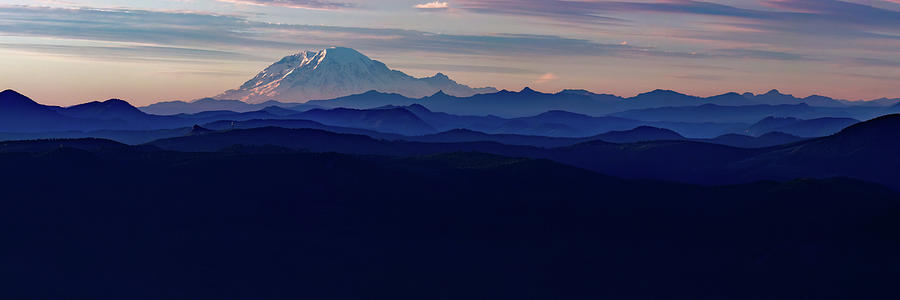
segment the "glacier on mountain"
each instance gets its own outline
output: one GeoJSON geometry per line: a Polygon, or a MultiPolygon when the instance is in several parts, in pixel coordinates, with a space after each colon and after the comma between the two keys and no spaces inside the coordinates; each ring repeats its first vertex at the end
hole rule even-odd
{"type": "Polygon", "coordinates": [[[497,92],[496,88],[473,88],[458,83],[441,73],[425,78],[416,78],[399,71],[390,69],[382,62],[374,60],[351,48],[332,47],[319,51],[304,51],[284,58],[268,67],[238,88],[225,92],[213,98],[220,99],[239,100],[251,103],[258,103],[270,100],[286,102],[301,102],[334,98],[361,93],[372,90],[388,93],[395,93],[414,98],[426,97],[441,91],[453,96],[466,97],[477,94],[497,92]]]}

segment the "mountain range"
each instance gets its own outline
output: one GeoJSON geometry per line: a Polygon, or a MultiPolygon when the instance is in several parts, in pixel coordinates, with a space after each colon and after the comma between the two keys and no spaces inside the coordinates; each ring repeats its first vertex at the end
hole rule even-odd
{"type": "MultiPolygon", "coordinates": [[[[767,106],[760,111],[759,106],[715,107],[731,110],[727,115],[714,110],[697,114],[658,121],[639,120],[644,119],[654,120],[654,112],[626,117],[592,116],[564,111],[549,111],[526,117],[507,118],[495,116],[458,115],[433,111],[420,104],[405,106],[383,106],[371,109],[325,108],[304,105],[300,107],[268,106],[245,112],[218,110],[163,116],[145,113],[121,100],[97,101],[69,107],[62,107],[41,105],[14,91],[8,90],[0,94],[0,114],[7,114],[0,122],[0,139],[55,138],[95,137],[109,138],[128,143],[141,143],[160,138],[176,136],[190,130],[191,126],[215,123],[240,124],[244,121],[257,120],[253,124],[269,124],[273,126],[295,126],[307,123],[306,127],[333,131],[359,133],[378,138],[400,135],[408,137],[436,134],[461,129],[494,135],[562,137],[574,140],[596,139],[598,135],[614,131],[626,131],[645,126],[671,130],[683,137],[716,141],[716,137],[735,134],[757,136],[779,132],[793,136],[814,137],[830,135],[859,121],[854,119],[829,117],[808,120],[791,117],[772,117],[768,114],[801,115],[790,110],[778,110],[783,106],[767,106]],[[741,116],[734,120],[732,115],[741,116]],[[748,122],[730,122],[736,120],[748,122]]],[[[734,136],[745,141],[733,145],[759,146],[769,144],[734,136]]],[[[824,108],[823,115],[847,113],[839,108],[824,108]]]]}
{"type": "Polygon", "coordinates": [[[369,109],[390,106],[406,106],[417,104],[434,111],[460,115],[493,115],[507,118],[529,116],[555,110],[574,112],[594,116],[614,115],[627,117],[637,115],[648,120],[689,120],[701,113],[704,121],[714,120],[718,122],[755,122],[768,116],[809,118],[836,117],[862,119],[870,119],[887,113],[900,112],[897,105],[880,105],[859,101],[855,102],[832,99],[828,101],[810,101],[773,91],[761,95],[731,93],[703,98],[665,90],[657,90],[627,98],[604,94],[596,94],[586,91],[565,90],[557,93],[544,93],[526,88],[519,92],[503,91],[475,95],[468,97],[451,96],[441,91],[427,97],[413,98],[394,93],[384,93],[373,90],[362,93],[326,100],[315,100],[300,104],[271,101],[260,104],[248,104],[240,101],[204,99],[193,102],[163,102],[140,108],[145,112],[165,115],[220,110],[244,112],[256,110],[269,106],[276,106],[297,110],[306,110],[316,108],[339,108],[369,109]],[[695,115],[678,119],[679,115],[695,115]]]}
{"type": "MultiPolygon", "coordinates": [[[[832,105],[824,106],[813,105],[793,96],[780,94],[776,91],[761,95],[741,95],[734,93],[704,98],[688,95],[666,90],[657,90],[627,98],[604,94],[595,94],[584,91],[577,92],[565,91],[553,94],[540,92],[526,88],[519,92],[503,91],[487,94],[480,94],[469,97],[455,97],[439,92],[432,96],[416,99],[394,94],[388,94],[372,91],[366,93],[328,100],[312,101],[306,103],[323,107],[341,107],[362,109],[373,108],[389,105],[400,106],[419,104],[431,110],[461,115],[493,115],[505,117],[517,117],[534,115],[549,111],[560,110],[595,116],[611,115],[628,117],[637,114],[645,115],[683,112],[691,110],[712,110],[704,119],[694,121],[711,121],[714,117],[717,122],[746,122],[750,119],[759,120],[758,115],[766,113],[776,116],[788,115],[806,118],[830,116],[866,119],[875,117],[887,111],[891,112],[896,111],[896,107],[848,104],[834,99],[832,105]],[[748,117],[727,119],[717,116],[717,110],[753,111],[757,114],[748,117]],[[760,101],[760,99],[792,99],[789,101],[760,101]]],[[[672,117],[664,118],[658,117],[652,121],[673,121],[672,117]]]]}
{"type": "Polygon", "coordinates": [[[341,47],[332,47],[319,51],[305,51],[288,56],[269,66],[237,89],[229,90],[215,97],[217,99],[238,100],[250,103],[259,103],[271,100],[290,102],[302,102],[318,99],[328,99],[360,93],[370,90],[394,93],[416,98],[431,95],[440,90],[458,96],[469,96],[479,93],[497,92],[495,88],[472,88],[458,83],[441,73],[425,78],[416,78],[399,71],[388,68],[384,63],[372,59],[353,49],[341,47]]]}

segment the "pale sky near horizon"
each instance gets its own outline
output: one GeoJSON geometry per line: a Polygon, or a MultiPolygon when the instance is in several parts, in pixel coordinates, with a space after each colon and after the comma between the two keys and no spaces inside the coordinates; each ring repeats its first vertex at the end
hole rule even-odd
{"type": "Polygon", "coordinates": [[[243,83],[269,64],[289,54],[332,46],[352,47],[394,68],[419,77],[441,72],[462,83],[476,87],[489,86],[516,91],[526,86],[548,92],[569,88],[628,96],[659,88],[706,96],[733,91],[761,93],[774,88],[800,97],[816,94],[851,100],[900,97],[900,0],[642,0],[603,1],[519,0],[394,0],[372,1],[346,0],[31,0],[0,0],[0,89],[12,88],[44,104],[68,105],[117,97],[139,105],[171,100],[190,100],[214,95],[243,83]]]}

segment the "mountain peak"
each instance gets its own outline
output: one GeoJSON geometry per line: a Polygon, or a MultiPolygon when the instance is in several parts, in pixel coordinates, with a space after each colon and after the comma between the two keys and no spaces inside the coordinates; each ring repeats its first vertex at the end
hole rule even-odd
{"type": "Polygon", "coordinates": [[[388,93],[383,93],[377,90],[373,89],[372,89],[359,94],[357,95],[373,96],[385,94],[387,94],[388,93]]]}
{"type": "Polygon", "coordinates": [[[203,127],[199,125],[194,125],[190,131],[185,135],[190,136],[192,136],[209,133],[214,131],[203,127]]]}
{"type": "Polygon", "coordinates": [[[1,92],[0,93],[0,97],[6,98],[7,97],[26,97],[20,93],[19,93],[16,91],[11,89],[7,89],[1,92]]]}
{"type": "Polygon", "coordinates": [[[265,112],[274,115],[280,116],[284,116],[294,114],[299,112],[276,105],[270,105],[265,107],[259,112],[265,112]]]}
{"type": "Polygon", "coordinates": [[[328,53],[330,50],[330,53],[337,55],[339,55],[343,54],[348,55],[365,56],[360,52],[352,48],[337,46],[333,46],[323,49],[322,52],[328,53]]]}
{"type": "Polygon", "coordinates": [[[565,89],[561,91],[557,94],[566,94],[583,95],[585,96],[590,95],[594,95],[594,93],[584,89],[565,89]]]}
{"type": "Polygon", "coordinates": [[[649,93],[664,94],[679,94],[679,93],[672,90],[664,89],[656,89],[652,91],[649,93]]]}
{"type": "Polygon", "coordinates": [[[780,92],[780,91],[776,89],[773,89],[764,94],[765,95],[772,96],[785,95],[780,92]]]}
{"type": "Polygon", "coordinates": [[[645,93],[639,95],[683,95],[680,93],[672,90],[660,89],[655,89],[655,90],[645,93]]]}
{"type": "Polygon", "coordinates": [[[317,51],[305,51],[285,57],[266,68],[236,89],[227,91],[215,97],[217,99],[231,99],[254,103],[270,100],[285,102],[304,102],[312,100],[324,100],[359,94],[371,90],[387,93],[399,94],[411,98],[421,98],[429,96],[440,90],[450,95],[466,97],[476,94],[497,91],[492,88],[474,88],[457,83],[441,72],[431,77],[417,78],[389,68],[382,62],[373,60],[356,50],[344,47],[331,47],[317,51]]]}
{"type": "Polygon", "coordinates": [[[439,90],[438,92],[430,96],[431,97],[445,97],[450,96],[443,92],[443,90],[439,90]]]}
{"type": "Polygon", "coordinates": [[[316,51],[301,51],[292,55],[286,56],[271,66],[282,65],[300,65],[313,64],[318,65],[325,61],[332,61],[341,64],[353,63],[360,61],[370,61],[371,59],[355,49],[343,47],[331,47],[316,51]]]}
{"type": "Polygon", "coordinates": [[[33,107],[42,106],[28,97],[11,89],[8,89],[0,92],[0,108],[10,108],[33,107]]]}
{"type": "Polygon", "coordinates": [[[72,106],[66,108],[65,114],[78,117],[94,117],[115,116],[119,116],[122,114],[137,116],[142,116],[146,114],[144,113],[124,100],[116,99],[111,99],[104,101],[95,101],[72,106]]]}
{"type": "Polygon", "coordinates": [[[520,93],[527,94],[537,94],[540,93],[536,91],[531,88],[526,86],[520,92],[520,93]]]}
{"type": "Polygon", "coordinates": [[[128,102],[124,100],[118,99],[110,99],[105,101],[99,102],[99,103],[109,108],[116,109],[131,111],[139,111],[139,110],[128,102]]]}
{"type": "Polygon", "coordinates": [[[124,105],[131,106],[131,104],[124,100],[113,98],[102,102],[112,105],[124,105]]]}
{"type": "Polygon", "coordinates": [[[615,143],[631,143],[647,141],[661,140],[681,140],[685,139],[683,136],[672,130],[662,128],[647,126],[640,126],[630,130],[618,131],[612,131],[594,136],[603,141],[615,143]]]}
{"type": "Polygon", "coordinates": [[[551,118],[591,118],[590,116],[583,114],[577,113],[561,110],[551,110],[540,114],[534,117],[551,118]]]}
{"type": "Polygon", "coordinates": [[[429,113],[432,111],[420,104],[416,103],[415,103],[406,107],[407,109],[413,112],[425,113],[429,113]]]}
{"type": "Polygon", "coordinates": [[[320,63],[324,61],[332,61],[339,64],[349,64],[359,62],[368,62],[372,61],[370,58],[352,48],[340,47],[330,47],[318,52],[314,57],[318,58],[320,63]]]}

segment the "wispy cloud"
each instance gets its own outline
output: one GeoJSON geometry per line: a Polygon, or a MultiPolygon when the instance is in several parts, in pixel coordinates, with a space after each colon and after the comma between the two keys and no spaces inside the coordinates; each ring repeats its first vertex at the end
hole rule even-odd
{"type": "Polygon", "coordinates": [[[871,67],[877,67],[890,68],[894,69],[896,68],[900,68],[900,60],[896,60],[879,58],[874,58],[871,57],[867,58],[852,58],[847,60],[849,65],[871,67]]]}
{"type": "MultiPolygon", "coordinates": [[[[835,0],[775,0],[747,1],[747,3],[762,3],[761,7],[746,8],[706,1],[678,0],[632,2],[618,1],[527,0],[509,1],[505,0],[457,0],[454,7],[478,13],[541,17],[563,22],[613,22],[625,24],[633,24],[635,15],[656,14],[695,15],[713,17],[704,21],[719,24],[765,32],[809,34],[849,37],[900,38],[900,11],[887,9],[864,4],[835,0]]],[[[732,35],[732,39],[740,37],[732,35]]]]}
{"type": "Polygon", "coordinates": [[[420,9],[438,10],[447,9],[450,7],[448,2],[434,1],[432,2],[431,2],[420,4],[415,5],[414,7],[420,9]]]}
{"type": "Polygon", "coordinates": [[[756,59],[769,60],[792,61],[814,60],[814,58],[805,55],[788,52],[756,49],[743,49],[738,48],[734,49],[719,49],[710,51],[710,55],[726,58],[756,59]]]}
{"type": "Polygon", "coordinates": [[[535,81],[535,83],[540,84],[549,82],[557,80],[559,78],[556,74],[552,73],[546,73],[538,77],[535,81]]]}
{"type": "Polygon", "coordinates": [[[686,75],[675,75],[671,76],[672,78],[689,80],[696,81],[721,81],[725,79],[722,76],[705,74],[690,74],[686,75]]]}
{"type": "Polygon", "coordinates": [[[215,1],[223,2],[246,5],[273,6],[308,9],[330,9],[328,10],[347,8],[355,7],[356,5],[352,3],[342,2],[307,0],[217,0],[215,1]]]}
{"type": "Polygon", "coordinates": [[[425,63],[402,63],[398,64],[391,64],[392,67],[403,69],[443,70],[450,72],[476,72],[483,73],[506,74],[521,74],[536,73],[533,71],[528,69],[505,66],[470,65],[468,64],[447,64],[425,63]]]}
{"type": "MultiPolygon", "coordinates": [[[[586,39],[549,35],[500,33],[475,35],[437,33],[402,29],[280,24],[255,21],[239,15],[220,15],[205,13],[118,9],[25,7],[0,6],[0,35],[62,41],[53,46],[28,42],[0,43],[0,48],[56,55],[79,56],[92,59],[145,60],[187,60],[200,63],[204,60],[239,61],[267,61],[303,49],[312,49],[338,45],[357,48],[365,52],[390,53],[395,56],[413,53],[429,53],[454,56],[482,56],[487,62],[506,57],[566,56],[570,59],[596,57],[609,57],[642,60],[649,57],[668,62],[673,60],[701,62],[708,59],[725,59],[741,62],[760,60],[792,62],[817,61],[839,64],[843,62],[824,54],[812,55],[796,48],[767,45],[763,43],[726,47],[712,47],[693,49],[686,47],[642,46],[640,41],[623,44],[619,38],[606,43],[586,39]],[[73,45],[65,40],[79,40],[94,43],[90,45],[73,45]],[[101,45],[105,42],[116,43],[111,45],[101,45]]],[[[425,66],[420,63],[418,69],[516,74],[533,74],[537,72],[517,68],[450,63],[440,66],[425,66]]],[[[751,16],[755,14],[714,6],[698,5],[688,11],[751,16]]],[[[854,65],[878,66],[878,62],[855,60],[854,65]]],[[[682,0],[663,3],[669,5],[685,5],[682,0]]],[[[549,83],[554,78],[546,77],[538,80],[549,83]]],[[[405,59],[407,65],[415,63],[405,59]]],[[[526,4],[538,5],[525,0],[526,4]]]]}
{"type": "Polygon", "coordinates": [[[541,17],[550,18],[568,21],[589,22],[619,22],[623,20],[598,14],[607,4],[600,2],[572,1],[554,0],[519,0],[515,1],[503,0],[457,0],[454,7],[478,13],[491,14],[502,14],[541,17]]]}
{"type": "Polygon", "coordinates": [[[440,34],[411,30],[311,25],[298,25],[267,23],[249,20],[243,17],[193,13],[116,9],[72,9],[37,7],[0,7],[0,16],[7,22],[0,22],[0,34],[12,36],[24,36],[99,41],[138,43],[172,48],[227,49],[232,52],[254,53],[258,50],[287,52],[305,48],[318,48],[335,45],[341,45],[372,50],[388,50],[395,52],[425,51],[439,53],[482,55],[503,55],[510,54],[596,56],[621,55],[642,56],[651,55],[666,56],[687,54],[669,52],[658,49],[617,44],[606,44],[587,40],[548,35],[514,34],[495,34],[473,35],[440,34]]]}
{"type": "Polygon", "coordinates": [[[102,61],[115,60],[124,61],[186,62],[195,63],[212,62],[221,60],[240,61],[268,61],[268,59],[256,56],[228,51],[202,49],[138,45],[71,45],[28,43],[0,43],[0,49],[7,49],[65,57],[79,57],[102,61]]]}

